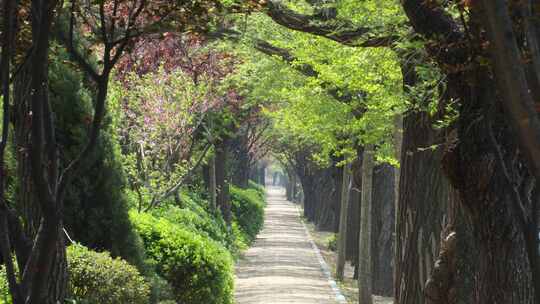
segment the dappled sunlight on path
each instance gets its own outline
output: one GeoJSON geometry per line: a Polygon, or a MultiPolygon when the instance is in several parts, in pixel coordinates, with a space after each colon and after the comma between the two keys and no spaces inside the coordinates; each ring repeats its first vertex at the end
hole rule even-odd
{"type": "Polygon", "coordinates": [[[272,187],[268,188],[268,201],[264,228],[253,245],[245,254],[237,266],[236,273],[236,304],[252,304],[263,303],[267,304],[282,303],[310,303],[333,304],[337,303],[335,295],[327,279],[322,272],[320,264],[309,240],[306,235],[306,231],[300,219],[295,205],[285,200],[283,191],[279,188],[272,187]]]}

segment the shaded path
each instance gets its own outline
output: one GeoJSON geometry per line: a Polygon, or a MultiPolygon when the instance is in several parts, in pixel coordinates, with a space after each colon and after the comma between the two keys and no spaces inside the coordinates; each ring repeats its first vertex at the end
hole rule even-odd
{"type": "Polygon", "coordinates": [[[300,219],[295,205],[285,200],[283,192],[278,188],[270,187],[268,191],[268,205],[266,209],[265,226],[255,242],[240,261],[236,269],[236,304],[252,304],[263,303],[267,304],[290,303],[302,303],[333,304],[337,303],[335,294],[323,272],[315,251],[307,237],[305,228],[300,219]]]}

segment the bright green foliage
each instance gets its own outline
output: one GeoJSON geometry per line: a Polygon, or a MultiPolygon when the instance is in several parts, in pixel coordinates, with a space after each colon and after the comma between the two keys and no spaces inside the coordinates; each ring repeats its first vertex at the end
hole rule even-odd
{"type": "Polygon", "coordinates": [[[150,289],[149,285],[134,266],[132,266],[125,261],[118,258],[114,259],[106,252],[102,253],[94,252],[80,245],[68,246],[68,266],[70,271],[69,288],[69,298],[81,304],[123,304],[127,303],[138,304],[149,304],[150,289]]]}
{"type": "MultiPolygon", "coordinates": [[[[270,105],[266,106],[266,113],[273,118],[275,136],[280,143],[285,143],[290,147],[312,147],[313,158],[323,165],[328,165],[330,156],[354,156],[355,152],[352,148],[354,144],[374,144],[377,148],[377,156],[379,160],[394,163],[392,140],[394,116],[406,108],[402,91],[402,77],[398,58],[395,51],[385,48],[352,48],[324,38],[275,26],[267,16],[254,14],[248,20],[246,37],[257,37],[285,50],[295,58],[293,63],[285,63],[280,57],[270,57],[258,52],[253,52],[251,46],[256,40],[245,38],[246,48],[237,51],[248,59],[234,77],[237,82],[246,84],[249,99],[271,101],[270,105]],[[308,66],[316,73],[309,77],[296,70],[308,66]],[[337,100],[345,95],[353,98],[337,100]]],[[[397,4],[383,4],[378,1],[364,1],[357,3],[344,1],[338,4],[338,11],[357,23],[385,30],[387,25],[391,27],[401,23],[405,18],[397,4]],[[365,16],[359,20],[350,16],[365,16]],[[380,14],[364,14],[376,11],[380,14]]],[[[289,6],[301,12],[312,13],[312,9],[307,5],[300,5],[296,2],[286,2],[289,6]]]]}
{"type": "Polygon", "coordinates": [[[332,251],[336,251],[337,249],[337,234],[333,233],[327,240],[327,245],[328,249],[332,251]]]}
{"type": "Polygon", "coordinates": [[[9,291],[8,284],[6,276],[5,269],[4,265],[1,265],[0,268],[0,304],[10,304],[12,303],[11,298],[9,291]]]}
{"type": "Polygon", "coordinates": [[[227,234],[224,221],[218,216],[213,216],[205,212],[205,214],[199,214],[196,212],[187,208],[180,208],[176,206],[167,206],[151,212],[154,216],[166,219],[171,222],[180,225],[184,228],[218,242],[223,246],[232,250],[232,243],[229,236],[227,234]]]}
{"type": "Polygon", "coordinates": [[[366,0],[362,1],[346,0],[336,1],[339,17],[350,20],[359,25],[365,25],[374,28],[372,36],[394,34],[399,30],[405,31],[408,29],[404,25],[407,20],[406,16],[398,0],[387,0],[383,1],[377,0],[366,0]]]}
{"type": "Polygon", "coordinates": [[[264,222],[264,200],[260,200],[260,195],[258,191],[254,189],[241,189],[231,185],[230,188],[232,211],[234,218],[243,237],[249,243],[253,241],[262,227],[264,222]]]}
{"type": "Polygon", "coordinates": [[[233,264],[231,254],[218,243],[199,234],[185,228],[180,224],[173,223],[164,218],[158,218],[146,213],[132,213],[131,217],[144,242],[148,255],[154,262],[157,272],[169,282],[173,289],[175,300],[179,303],[202,304],[228,304],[233,302],[233,264]]]}

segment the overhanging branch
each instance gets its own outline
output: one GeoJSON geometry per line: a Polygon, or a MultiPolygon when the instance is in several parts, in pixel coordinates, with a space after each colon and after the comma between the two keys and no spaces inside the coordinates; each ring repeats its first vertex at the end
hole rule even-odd
{"type": "Polygon", "coordinates": [[[289,29],[309,33],[327,38],[348,46],[359,47],[390,47],[399,38],[397,35],[375,36],[380,30],[371,27],[359,26],[348,20],[342,19],[336,19],[324,20],[318,15],[310,15],[300,14],[288,8],[276,0],[267,2],[267,14],[275,22],[289,29]]]}

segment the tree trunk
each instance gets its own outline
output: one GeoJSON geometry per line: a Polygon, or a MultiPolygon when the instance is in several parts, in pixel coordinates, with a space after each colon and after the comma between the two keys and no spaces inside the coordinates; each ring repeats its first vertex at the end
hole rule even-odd
{"type": "Polygon", "coordinates": [[[232,180],[233,184],[241,188],[246,189],[249,183],[249,173],[251,169],[250,166],[250,158],[248,153],[245,149],[245,147],[235,145],[243,145],[242,140],[234,140],[230,146],[237,148],[232,151],[234,156],[233,161],[233,169],[232,180]]]}
{"type": "Polygon", "coordinates": [[[530,200],[537,200],[535,194],[531,195],[531,178],[523,160],[523,156],[517,148],[517,135],[509,129],[509,122],[506,118],[507,113],[500,108],[499,94],[512,94],[512,92],[502,92],[506,88],[497,86],[493,80],[493,71],[488,64],[480,64],[469,59],[476,56],[483,46],[494,47],[485,41],[486,32],[479,24],[487,18],[480,13],[482,1],[475,1],[471,7],[466,33],[461,32],[461,27],[442,8],[422,1],[404,0],[402,4],[416,32],[433,41],[435,45],[453,45],[443,52],[427,47],[428,54],[442,66],[454,66],[467,65],[466,71],[445,70],[449,98],[444,100],[456,100],[460,102],[459,117],[455,124],[456,128],[451,134],[453,138],[449,138],[443,163],[444,170],[454,188],[459,191],[461,208],[470,220],[473,231],[473,240],[478,246],[479,266],[474,285],[475,303],[482,304],[518,304],[539,303],[534,295],[530,267],[527,257],[526,246],[521,227],[514,209],[516,201],[521,200],[525,202],[525,212],[531,217],[530,200]],[[470,45],[471,35],[476,44],[470,45]],[[476,45],[483,45],[479,49],[476,45]]]}
{"type": "Polygon", "coordinates": [[[335,186],[335,182],[333,178],[334,172],[334,168],[331,167],[317,170],[315,174],[316,178],[316,185],[315,189],[317,198],[314,212],[315,214],[314,222],[318,230],[325,231],[334,232],[334,228],[335,224],[337,211],[336,192],[338,192],[335,186]]]}
{"type": "Polygon", "coordinates": [[[297,176],[293,169],[291,176],[291,193],[292,197],[291,201],[296,203],[297,201],[298,188],[297,185],[297,176]]]}
{"type": "Polygon", "coordinates": [[[227,140],[225,139],[216,144],[215,154],[215,165],[216,187],[216,201],[221,211],[223,217],[228,227],[230,227],[232,220],[231,208],[231,204],[229,198],[229,183],[227,171],[228,151],[228,147],[227,140]]]}
{"type": "Polygon", "coordinates": [[[216,157],[215,152],[211,157],[209,161],[209,172],[208,176],[209,180],[209,187],[210,207],[211,205],[212,210],[216,210],[217,206],[216,175],[216,157]]]}
{"type": "Polygon", "coordinates": [[[348,223],[347,221],[349,208],[349,196],[351,184],[351,174],[352,166],[350,163],[345,166],[343,170],[341,202],[340,219],[339,229],[338,236],[337,252],[336,279],[341,281],[344,277],[344,268],[346,260],[347,233],[348,223]]]}
{"type": "MultiPolygon", "coordinates": [[[[501,102],[506,116],[513,127],[513,134],[517,135],[520,151],[531,173],[540,184],[540,122],[532,94],[532,89],[527,80],[521,52],[517,44],[517,38],[514,32],[512,20],[509,14],[507,1],[497,0],[482,0],[484,16],[482,19],[493,44],[492,59],[496,79],[500,88],[501,102]]],[[[514,215],[519,223],[527,249],[527,255],[531,270],[536,299],[540,302],[540,259],[538,245],[538,231],[537,214],[530,215],[526,214],[525,207],[516,196],[510,204],[519,205],[513,208],[514,215]]],[[[533,198],[531,208],[534,214],[538,212],[538,199],[533,198]]],[[[529,39],[529,44],[537,41],[535,36],[529,39]]],[[[537,85],[536,78],[533,86],[537,85]]],[[[535,56],[540,54],[533,54],[533,61],[535,56]]]]}
{"type": "MultiPolygon", "coordinates": [[[[425,148],[434,146],[443,139],[443,135],[433,129],[434,118],[424,111],[413,109],[403,115],[403,131],[402,138],[398,204],[396,208],[396,225],[394,293],[397,304],[424,304],[424,286],[439,251],[440,235],[444,227],[444,219],[447,208],[448,194],[448,183],[440,166],[443,153],[441,146],[436,146],[435,150],[425,148]]],[[[413,56],[402,58],[402,71],[405,90],[417,84],[417,75],[415,71],[415,64],[423,59],[413,56]]],[[[417,105],[421,107],[426,105],[417,105]]]]}
{"type": "Polygon", "coordinates": [[[288,201],[294,201],[294,182],[295,184],[294,174],[293,170],[290,169],[290,167],[287,167],[286,170],[287,177],[286,196],[288,201]]]}
{"type": "Polygon", "coordinates": [[[404,131],[401,170],[397,226],[397,234],[395,259],[396,263],[395,282],[395,290],[396,302],[400,304],[419,304],[424,303],[423,288],[439,250],[440,235],[444,225],[444,218],[447,206],[448,186],[440,165],[442,157],[442,149],[422,151],[418,148],[429,147],[435,142],[437,135],[432,126],[432,122],[427,113],[423,112],[412,112],[407,114],[404,120],[404,131]]]}
{"type": "Polygon", "coordinates": [[[258,177],[258,181],[261,185],[266,186],[266,167],[265,165],[261,165],[259,169],[258,177]]]}
{"type": "Polygon", "coordinates": [[[362,157],[363,149],[358,149],[357,153],[358,157],[352,164],[351,177],[351,189],[349,195],[349,202],[347,238],[346,253],[346,259],[350,261],[353,265],[357,265],[358,257],[360,222],[360,206],[361,200],[362,178],[362,157]]]}
{"type": "Polygon", "coordinates": [[[373,284],[373,294],[387,296],[393,296],[393,260],[394,248],[393,237],[395,221],[394,176],[394,168],[386,163],[375,167],[373,175],[372,214],[372,250],[373,284]]]}
{"type": "Polygon", "coordinates": [[[372,304],[372,254],[371,233],[372,194],[373,172],[374,165],[373,152],[373,147],[369,145],[365,147],[362,166],[362,188],[361,213],[359,245],[358,276],[359,304],[372,304]]]}
{"type": "Polygon", "coordinates": [[[394,258],[392,259],[393,279],[395,284],[396,278],[396,270],[395,263],[396,265],[395,254],[397,251],[398,241],[397,243],[398,227],[397,223],[399,212],[399,199],[400,187],[401,165],[402,160],[401,155],[403,140],[403,116],[401,113],[394,116],[394,126],[393,141],[395,157],[400,164],[394,168],[394,213],[394,233],[392,239],[393,244],[394,248],[394,258]]]}
{"type": "Polygon", "coordinates": [[[496,87],[494,81],[490,80],[488,71],[479,68],[476,81],[473,88],[457,79],[451,79],[452,91],[463,96],[475,96],[465,101],[459,118],[458,131],[459,142],[450,144],[444,159],[444,168],[454,187],[459,190],[461,205],[471,222],[474,241],[478,246],[479,265],[474,291],[478,304],[511,304],[518,303],[523,304],[536,303],[523,229],[514,209],[515,199],[527,202],[525,206],[531,206],[530,200],[536,200],[535,194],[531,190],[533,177],[529,175],[524,163],[517,151],[517,141],[505,120],[505,113],[496,103],[496,87]],[[514,187],[520,190],[517,194],[514,187]]]}
{"type": "MultiPolygon", "coordinates": [[[[17,180],[16,207],[23,220],[26,237],[33,240],[37,237],[39,228],[42,220],[42,213],[39,202],[36,196],[36,191],[32,177],[32,170],[30,160],[31,130],[31,121],[30,92],[31,74],[28,65],[25,65],[19,72],[14,81],[14,103],[15,107],[14,128],[14,149],[17,161],[17,180]]],[[[67,267],[64,232],[61,225],[58,234],[56,248],[54,252],[52,253],[54,257],[52,261],[51,271],[47,280],[48,284],[46,296],[46,304],[56,304],[58,301],[63,302],[66,294],[67,284],[67,267]]],[[[19,261],[20,266],[26,264],[27,260],[23,261],[19,261]]]]}
{"type": "Polygon", "coordinates": [[[338,167],[334,165],[333,170],[333,194],[332,201],[333,211],[332,215],[333,215],[333,224],[332,231],[337,234],[339,231],[341,219],[341,210],[342,200],[343,190],[342,192],[343,186],[343,175],[344,167],[338,167]]]}

